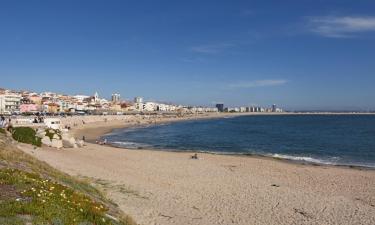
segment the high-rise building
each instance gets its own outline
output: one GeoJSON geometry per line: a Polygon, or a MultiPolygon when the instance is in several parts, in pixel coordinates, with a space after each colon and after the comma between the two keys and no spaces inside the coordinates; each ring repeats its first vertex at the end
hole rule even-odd
{"type": "Polygon", "coordinates": [[[272,107],[272,112],[276,112],[277,110],[277,108],[275,104],[273,104],[272,107]]]}
{"type": "Polygon", "coordinates": [[[216,108],[217,108],[219,112],[224,112],[224,104],[220,103],[221,104],[216,104],[216,108]]]}
{"type": "Polygon", "coordinates": [[[112,95],[112,102],[116,102],[114,103],[119,102],[120,102],[120,98],[121,98],[120,94],[116,93],[115,93],[113,94],[112,95]]]}

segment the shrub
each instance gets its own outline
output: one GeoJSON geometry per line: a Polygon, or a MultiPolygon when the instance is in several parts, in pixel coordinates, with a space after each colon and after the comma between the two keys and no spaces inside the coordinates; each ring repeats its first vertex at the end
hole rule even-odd
{"type": "Polygon", "coordinates": [[[18,127],[12,129],[12,138],[20,142],[34,145],[40,147],[42,143],[41,142],[41,138],[37,137],[36,135],[36,131],[33,129],[29,127],[18,127]]]}

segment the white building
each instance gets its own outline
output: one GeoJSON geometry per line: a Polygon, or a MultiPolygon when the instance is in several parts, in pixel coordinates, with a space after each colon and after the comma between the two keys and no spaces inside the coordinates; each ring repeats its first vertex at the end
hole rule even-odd
{"type": "Polygon", "coordinates": [[[134,99],[134,103],[143,103],[143,98],[141,97],[135,97],[134,99]]]}
{"type": "Polygon", "coordinates": [[[88,98],[91,96],[83,95],[76,95],[72,97],[78,100],[78,101],[83,102],[83,100],[88,98]]]}
{"type": "Polygon", "coordinates": [[[4,114],[5,112],[5,95],[0,95],[0,114],[4,114]]]}
{"type": "Polygon", "coordinates": [[[0,114],[6,114],[19,113],[20,109],[20,102],[22,97],[18,94],[12,93],[6,94],[8,93],[1,95],[0,96],[0,114]]]}

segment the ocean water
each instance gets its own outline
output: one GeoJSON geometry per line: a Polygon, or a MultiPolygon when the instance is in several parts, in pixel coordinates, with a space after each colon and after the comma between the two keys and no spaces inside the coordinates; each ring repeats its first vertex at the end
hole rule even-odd
{"type": "Polygon", "coordinates": [[[375,168],[375,115],[370,115],[261,115],[257,116],[243,116],[226,118],[203,120],[187,121],[139,128],[121,129],[115,131],[105,137],[109,143],[118,147],[140,149],[144,148],[151,149],[212,152],[226,154],[252,154],[324,164],[364,166],[375,168]]]}

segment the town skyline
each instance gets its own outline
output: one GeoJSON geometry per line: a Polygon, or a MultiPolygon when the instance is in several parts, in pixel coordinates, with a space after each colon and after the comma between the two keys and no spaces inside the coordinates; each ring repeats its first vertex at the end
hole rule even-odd
{"type": "Polygon", "coordinates": [[[185,113],[189,114],[193,113],[232,112],[275,112],[284,112],[274,104],[270,107],[262,107],[257,105],[253,105],[230,107],[224,107],[224,103],[219,103],[211,106],[185,105],[176,103],[145,100],[141,96],[137,96],[130,100],[121,98],[121,94],[113,92],[110,99],[100,96],[97,91],[92,95],[88,95],[80,94],[72,95],[64,93],[59,93],[51,91],[36,92],[29,90],[13,90],[0,88],[0,115],[33,115],[41,113],[56,114],[88,114],[105,115],[109,114],[120,115],[127,113],[185,113]]]}

